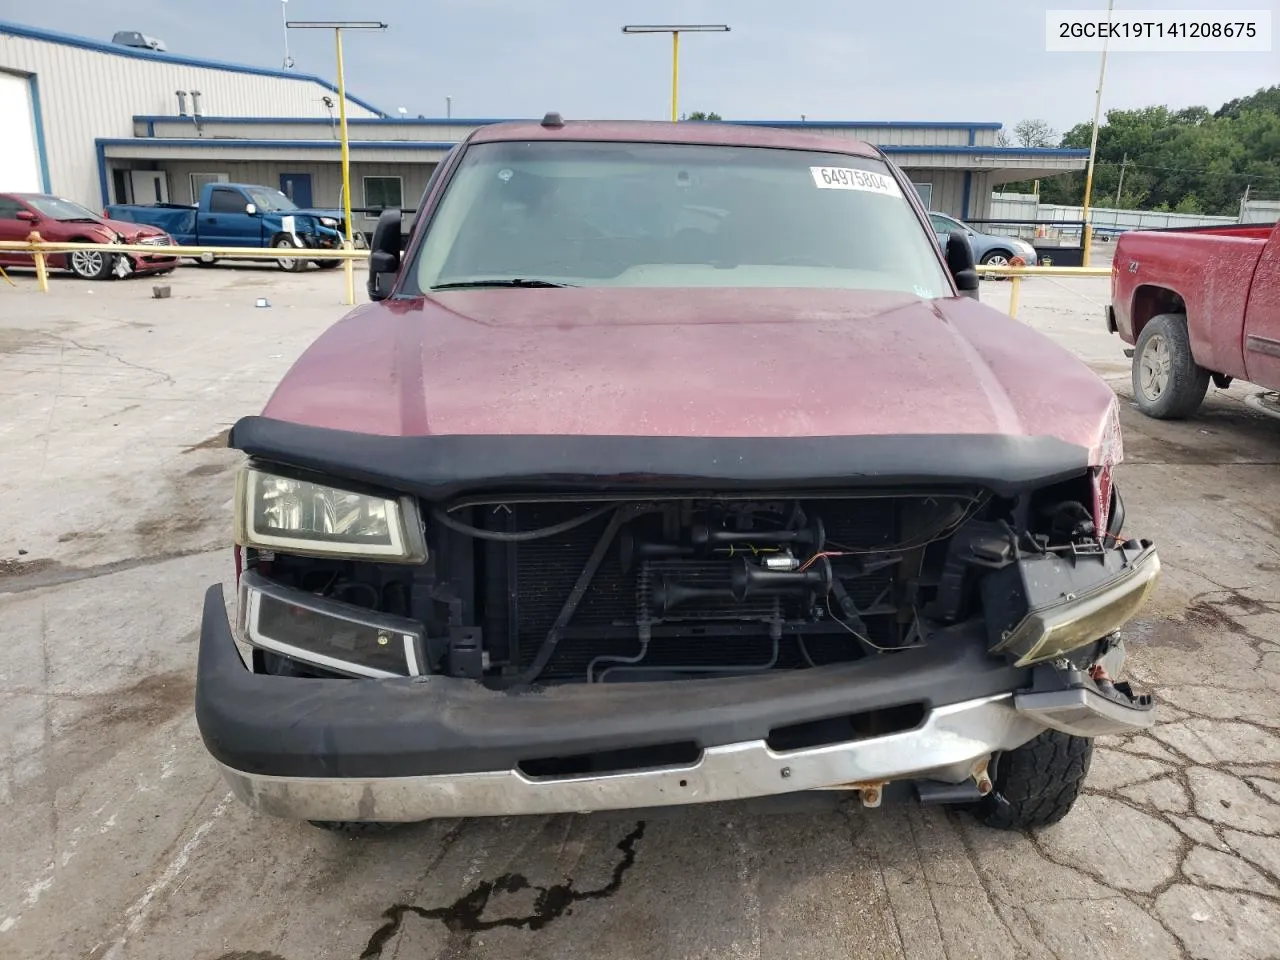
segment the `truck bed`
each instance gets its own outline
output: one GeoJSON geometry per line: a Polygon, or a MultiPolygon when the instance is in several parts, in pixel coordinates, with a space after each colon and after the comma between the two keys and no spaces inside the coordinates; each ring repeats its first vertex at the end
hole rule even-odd
{"type": "Polygon", "coordinates": [[[196,222],[198,208],[192,205],[166,204],[155,205],[111,205],[105,208],[105,215],[111,219],[150,225],[163,229],[177,241],[186,242],[194,239],[197,233],[196,222]]]}
{"type": "Polygon", "coordinates": [[[1252,281],[1260,259],[1275,225],[1248,224],[1205,228],[1181,228],[1130,232],[1120,236],[1113,259],[1111,324],[1122,340],[1132,346],[1148,320],[1161,313],[1185,313],[1191,345],[1198,362],[1211,371],[1244,379],[1243,326],[1252,281]]]}

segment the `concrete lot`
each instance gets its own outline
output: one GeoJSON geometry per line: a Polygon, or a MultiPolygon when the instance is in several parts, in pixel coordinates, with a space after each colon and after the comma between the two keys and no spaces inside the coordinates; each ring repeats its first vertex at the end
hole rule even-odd
{"type": "MultiPolygon", "coordinates": [[[[0,289],[0,739],[0,957],[309,960],[316,958],[834,958],[1272,958],[1280,956],[1280,641],[1280,425],[1242,404],[1248,388],[1215,391],[1197,419],[1176,425],[1146,420],[1124,403],[1127,459],[1119,474],[1132,532],[1157,540],[1167,573],[1153,601],[1129,630],[1132,674],[1164,699],[1163,722],[1148,735],[1100,742],[1086,796],[1064,823],[1033,834],[989,832],[961,813],[904,806],[865,811],[855,802],[805,805],[787,814],[734,804],[645,814],[437,822],[358,842],[252,814],[231,800],[199,741],[190,706],[200,598],[206,583],[232,580],[228,534],[233,452],[219,447],[223,431],[241,415],[258,412],[277,379],[312,337],[341,314],[341,275],[285,275],[267,267],[186,269],[169,278],[173,299],[151,300],[151,280],[92,285],[63,278],[43,297],[28,276],[0,289]]],[[[1107,282],[1039,280],[1024,285],[1022,318],[1074,349],[1128,397],[1128,363],[1098,321],[1107,282]]],[[[985,283],[982,298],[998,306],[1009,284],[985,283]]]]}

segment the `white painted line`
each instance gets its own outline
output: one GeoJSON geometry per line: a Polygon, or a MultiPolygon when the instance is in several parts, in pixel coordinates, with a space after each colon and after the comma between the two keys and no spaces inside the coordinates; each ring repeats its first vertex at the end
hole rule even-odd
{"type": "Polygon", "coordinates": [[[229,792],[214,808],[209,819],[196,828],[188,840],[165,868],[161,874],[125,912],[125,926],[121,935],[103,957],[103,960],[120,960],[129,937],[136,933],[146,919],[157,896],[166,890],[184,872],[193,853],[218,818],[224,814],[233,798],[229,792]]]}

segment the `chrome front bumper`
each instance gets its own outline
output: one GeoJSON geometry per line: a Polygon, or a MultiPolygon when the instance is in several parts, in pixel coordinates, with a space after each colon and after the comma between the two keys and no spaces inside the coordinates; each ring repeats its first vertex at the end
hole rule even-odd
{"type": "MultiPolygon", "coordinates": [[[[960,784],[986,769],[984,762],[993,753],[1021,746],[1051,725],[1060,728],[1071,719],[1061,703],[1042,700],[1058,694],[1004,695],[935,708],[916,729],[868,739],[780,753],[758,740],[708,748],[693,764],[612,774],[536,779],[516,770],[386,778],[302,778],[250,774],[219,764],[238,799],[265,814],[306,820],[411,822],[436,818],[585,812],[701,803],[761,797],[809,790],[850,789],[902,780],[928,780],[960,784]]],[[[1083,699],[1083,708],[1095,732],[1127,732],[1150,723],[1153,710],[1140,717],[1091,712],[1092,700],[1083,699]]]]}

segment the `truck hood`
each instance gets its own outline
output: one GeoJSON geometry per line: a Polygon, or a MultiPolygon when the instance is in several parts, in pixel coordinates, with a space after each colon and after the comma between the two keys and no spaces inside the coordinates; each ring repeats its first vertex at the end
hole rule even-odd
{"type": "Polygon", "coordinates": [[[983,435],[1052,437],[1089,450],[1090,463],[1115,463],[1120,457],[1117,405],[1113,391],[1077,358],[1024,325],[970,299],[921,300],[909,295],[838,290],[561,288],[469,290],[361,306],[324,333],[295,363],[269,401],[263,416],[294,423],[382,436],[475,435],[564,435],[638,437],[781,437],[983,435]]]}
{"type": "Polygon", "coordinates": [[[340,209],[328,209],[306,208],[279,214],[284,215],[291,214],[297,216],[327,217],[335,219],[340,223],[344,221],[344,212],[340,209]]]}

